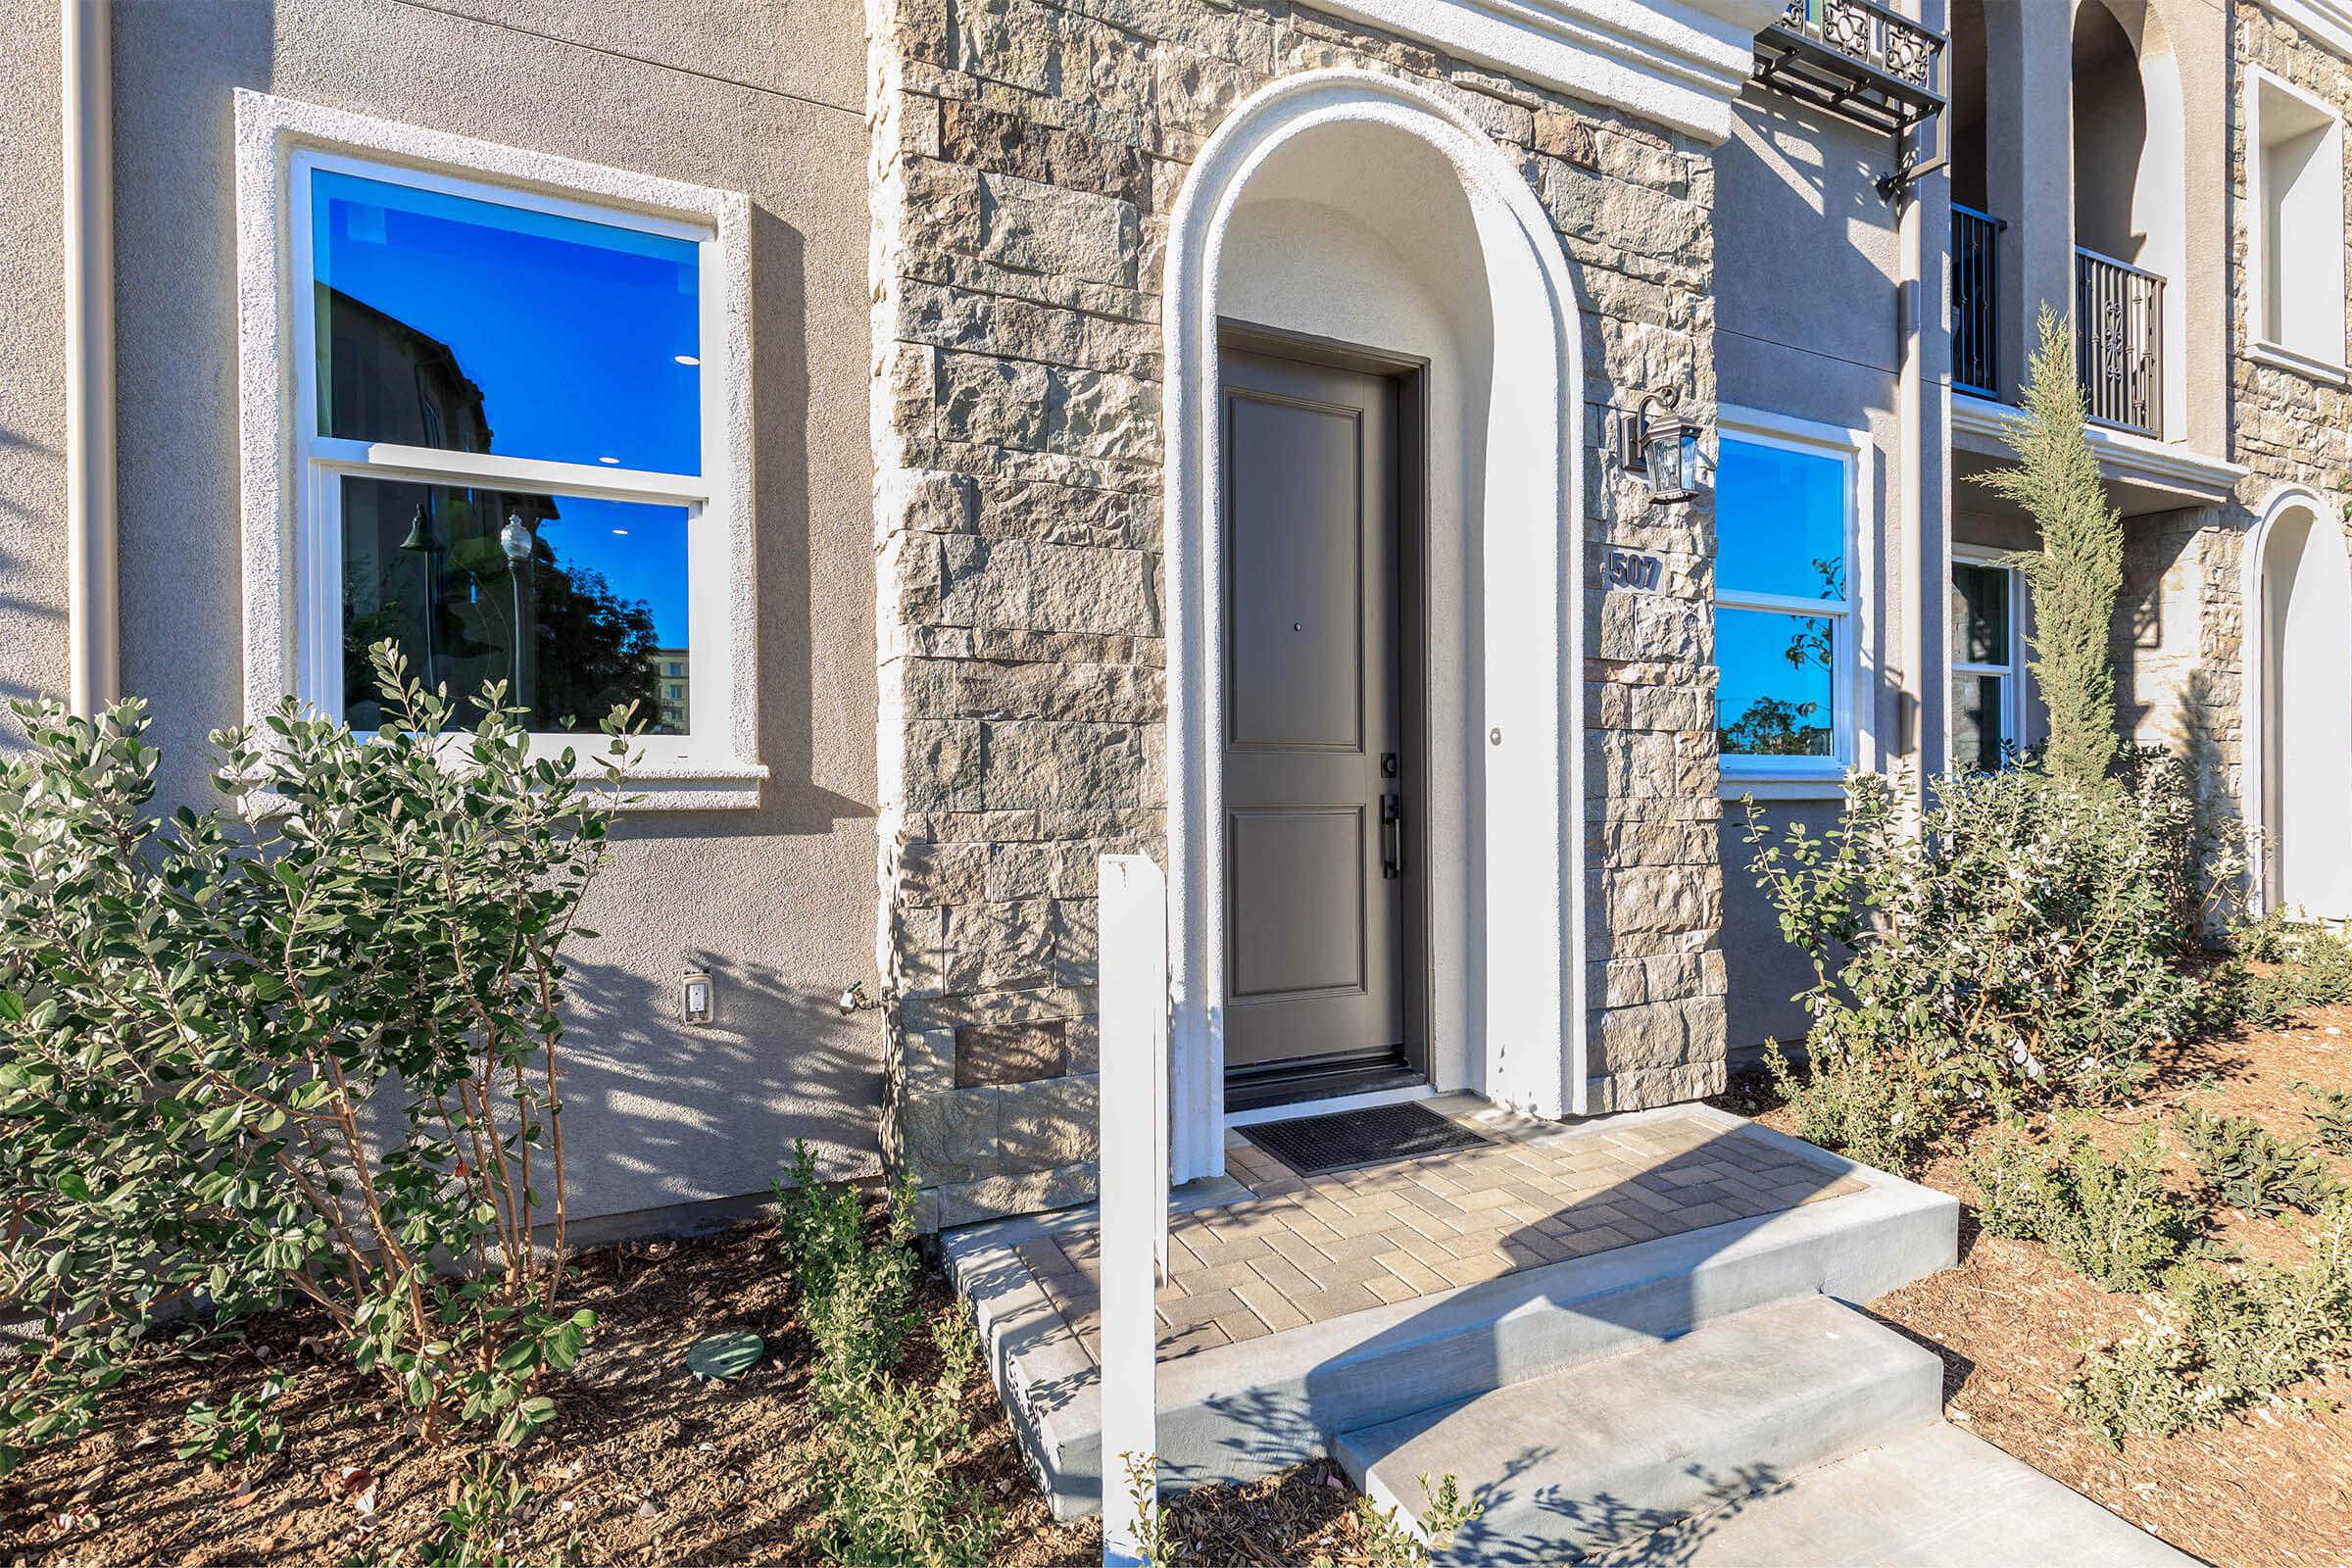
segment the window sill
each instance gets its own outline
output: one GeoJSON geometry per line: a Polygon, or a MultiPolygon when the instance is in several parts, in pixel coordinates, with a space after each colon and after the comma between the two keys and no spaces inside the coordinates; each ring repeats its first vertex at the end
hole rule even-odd
{"type": "Polygon", "coordinates": [[[2352,372],[2343,365],[2331,363],[2260,339],[2249,343],[2244,356],[2254,363],[2339,387],[2352,385],[2352,372]]]}
{"type": "Polygon", "coordinates": [[[1736,801],[1751,796],[1760,801],[1844,800],[1845,792],[1842,776],[1796,776],[1741,777],[1725,775],[1719,785],[1719,800],[1736,801]]]}
{"type": "MultiPolygon", "coordinates": [[[[759,763],[677,760],[643,761],[623,774],[619,792],[628,799],[620,808],[622,812],[755,809],[761,804],[761,792],[769,770],[759,763]]],[[[275,791],[253,790],[239,796],[244,816],[255,819],[281,816],[292,810],[292,801],[275,791]]],[[[574,768],[574,776],[602,785],[602,772],[593,760],[584,760],[574,768]]]]}

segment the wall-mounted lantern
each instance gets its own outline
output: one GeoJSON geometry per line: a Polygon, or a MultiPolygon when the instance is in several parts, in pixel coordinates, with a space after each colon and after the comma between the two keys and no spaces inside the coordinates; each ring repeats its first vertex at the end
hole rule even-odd
{"type": "Polygon", "coordinates": [[[1645,473],[1650,481],[1652,505],[1685,502],[1696,498],[1699,424],[1676,412],[1680,397],[1679,389],[1671,387],[1645,395],[1638,412],[1619,411],[1614,416],[1616,453],[1620,466],[1628,471],[1645,473]]]}

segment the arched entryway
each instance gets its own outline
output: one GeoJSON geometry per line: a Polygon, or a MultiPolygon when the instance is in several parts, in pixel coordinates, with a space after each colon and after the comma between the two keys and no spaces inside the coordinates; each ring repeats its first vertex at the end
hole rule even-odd
{"type": "Polygon", "coordinates": [[[2352,769],[2352,562],[2338,506],[2311,490],[2294,485],[2273,495],[2247,543],[2246,576],[2247,684],[2246,805],[2254,849],[2255,893],[2262,906],[2312,918],[2352,919],[2352,839],[2345,834],[2343,809],[2352,769]]]}
{"type": "MultiPolygon", "coordinates": [[[[1370,73],[1332,70],[1276,81],[1234,111],[1197,159],[1172,220],[1164,292],[1170,936],[1174,1175],[1181,1181],[1222,1169],[1226,1021],[1235,937],[1228,895],[1237,849],[1226,763],[1238,737],[1227,664],[1243,615],[1232,593],[1223,359],[1240,340],[1341,371],[1394,372],[1418,389],[1399,417],[1415,453],[1401,497],[1420,533],[1405,615],[1414,738],[1424,751],[1417,814],[1424,872],[1415,890],[1428,1078],[1549,1116],[1584,1108],[1582,798],[1581,352],[1572,280],[1550,224],[1517,169],[1473,125],[1426,90],[1370,73]]],[[[1285,392],[1298,403],[1338,408],[1333,393],[1285,392]]]]}

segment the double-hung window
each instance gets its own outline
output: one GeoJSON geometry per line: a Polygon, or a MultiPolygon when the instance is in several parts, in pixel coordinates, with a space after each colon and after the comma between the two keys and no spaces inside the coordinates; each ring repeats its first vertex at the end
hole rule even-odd
{"type": "Polygon", "coordinates": [[[389,640],[417,679],[464,699],[496,682],[548,751],[593,734],[612,709],[633,708],[654,804],[750,805],[761,772],[754,758],[748,471],[738,450],[748,337],[741,326],[742,199],[242,94],[239,122],[276,131],[267,172],[240,164],[240,207],[265,195],[282,287],[265,332],[248,320],[248,414],[254,411],[253,356],[274,350],[282,434],[261,475],[248,443],[248,557],[284,545],[268,563],[248,562],[249,652],[266,673],[249,681],[249,706],[273,700],[266,672],[308,705],[368,730],[386,720],[368,651],[389,640]],[[258,646],[255,628],[276,598],[275,649],[258,646]]]}
{"type": "Polygon", "coordinates": [[[1951,627],[1950,760],[1955,769],[1992,772],[2012,761],[2022,742],[2022,669],[2021,574],[1998,552],[1955,544],[1951,569],[1950,623],[1951,627]]]}
{"type": "Polygon", "coordinates": [[[1726,787],[1755,780],[1835,781],[1853,765],[1856,644],[1853,557],[1863,446],[1846,432],[1726,410],[1722,417],[1716,482],[1717,554],[1715,603],[1718,742],[1726,787]]]}

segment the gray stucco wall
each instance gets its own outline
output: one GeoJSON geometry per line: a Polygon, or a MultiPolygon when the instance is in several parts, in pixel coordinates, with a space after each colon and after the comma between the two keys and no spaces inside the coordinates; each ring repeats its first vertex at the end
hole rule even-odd
{"type": "MultiPolygon", "coordinates": [[[[575,1001],[566,1130],[575,1215],[612,1215],[760,1191],[798,1136],[817,1144],[838,1176],[875,1171],[879,1039],[871,1013],[842,1021],[830,1003],[843,984],[873,973],[873,588],[867,434],[863,23],[854,0],[743,0],[688,6],[585,6],[549,0],[453,0],[431,7],[387,0],[219,0],[117,7],[115,44],[123,686],[155,702],[171,795],[201,799],[202,736],[235,717],[241,701],[231,94],[240,87],[748,194],[752,202],[761,760],[772,772],[757,810],[632,814],[587,918],[602,936],[573,950],[575,1001]],[[677,979],[689,952],[719,980],[720,1025],[693,1030],[677,1022],[677,979]]],[[[53,0],[0,0],[11,42],[0,96],[48,138],[44,157],[0,157],[0,201],[9,213],[0,329],[0,682],[8,692],[63,686],[62,316],[57,289],[56,60],[53,0]]]]}
{"type": "MultiPolygon", "coordinates": [[[[19,136],[0,162],[0,296],[8,302],[0,312],[0,701],[64,690],[68,679],[64,437],[66,411],[61,164],[55,130],[60,115],[58,8],[37,0],[7,0],[7,48],[0,51],[0,98],[19,136]]],[[[0,723],[0,747],[14,730],[0,723]]]]}
{"type": "MultiPolygon", "coordinates": [[[[1724,403],[1870,434],[1870,475],[1859,527],[1874,534],[1874,568],[1851,579],[1856,603],[1869,605],[1874,619],[1865,669],[1885,671],[1900,663],[1906,634],[1899,514],[1900,417],[1897,407],[1899,241],[1895,214],[1874,187],[1892,160],[1887,138],[1802,108],[1785,96],[1751,87],[1736,107],[1734,134],[1717,156],[1717,368],[1724,403]]],[[[1738,1055],[1771,1039],[1801,1040],[1805,1013],[1789,999],[1812,983],[1810,965],[1782,936],[1769,899],[1755,886],[1745,812],[1727,800],[1720,831],[1729,1047],[1738,1055]]],[[[1765,800],[1756,808],[1774,836],[1800,820],[1818,833],[1837,819],[1837,802],[1765,800]]],[[[1882,749],[1893,750],[1902,716],[1890,678],[1857,691],[1857,704],[1870,703],[1882,749]]]]}

